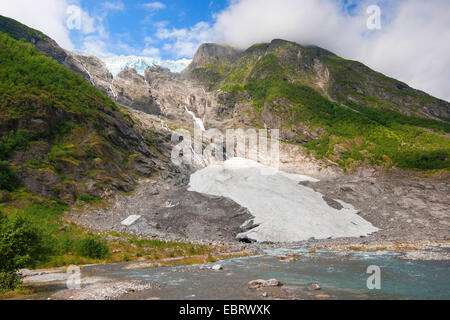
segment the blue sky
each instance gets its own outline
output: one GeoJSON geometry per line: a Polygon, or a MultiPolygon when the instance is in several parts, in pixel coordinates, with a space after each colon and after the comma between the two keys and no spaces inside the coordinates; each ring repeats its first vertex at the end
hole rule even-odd
{"type": "MultiPolygon", "coordinates": [[[[224,9],[228,5],[228,0],[199,0],[195,1],[181,0],[159,1],[132,0],[88,1],[84,0],[76,2],[90,17],[96,19],[97,26],[101,24],[108,36],[109,44],[107,49],[112,53],[128,55],[133,54],[138,55],[144,53],[146,48],[151,48],[147,52],[152,53],[158,52],[161,58],[169,59],[182,58],[192,58],[192,53],[175,52],[167,49],[167,45],[174,39],[162,38],[161,31],[165,30],[169,32],[191,28],[200,22],[209,25],[214,24],[214,15],[224,9]]],[[[87,35],[80,30],[75,29],[70,31],[70,38],[77,49],[82,49],[87,35]]]]}
{"type": "MultiPolygon", "coordinates": [[[[75,29],[70,31],[70,37],[76,49],[93,52],[106,50],[110,53],[128,55],[157,55],[161,58],[166,59],[192,58],[193,50],[201,41],[216,40],[210,31],[216,20],[216,15],[222,12],[230,6],[233,1],[227,0],[200,0],[196,1],[178,0],[147,1],[143,0],[96,0],[92,1],[82,0],[74,0],[73,3],[81,7],[83,11],[87,13],[90,19],[95,19],[94,25],[103,31],[97,31],[97,36],[88,36],[92,34],[75,29]],[[190,41],[185,41],[185,48],[179,48],[183,44],[175,45],[177,41],[182,42],[191,36],[190,41]],[[107,46],[102,48],[100,44],[108,40],[107,46]],[[205,36],[198,36],[203,32],[205,36]],[[182,31],[186,31],[185,36],[182,31]]],[[[359,4],[365,1],[351,0],[329,0],[335,3],[342,13],[353,16],[358,14],[359,4]]],[[[81,23],[86,23],[86,19],[82,18],[81,23]]]]}

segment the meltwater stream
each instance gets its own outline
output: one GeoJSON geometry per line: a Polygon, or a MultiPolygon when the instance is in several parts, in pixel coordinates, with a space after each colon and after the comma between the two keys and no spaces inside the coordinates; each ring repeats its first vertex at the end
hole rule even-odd
{"type": "Polygon", "coordinates": [[[161,299],[198,299],[202,300],[219,299],[263,299],[262,294],[246,288],[250,280],[276,278],[284,284],[283,288],[293,297],[303,299],[315,299],[317,294],[327,295],[329,299],[450,299],[450,284],[448,274],[450,265],[448,261],[406,261],[398,258],[399,253],[386,251],[380,252],[351,253],[344,257],[334,251],[322,251],[312,254],[301,248],[296,249],[280,249],[267,251],[265,256],[232,259],[220,262],[223,266],[223,271],[200,270],[199,266],[169,267],[151,269],[131,270],[123,269],[124,264],[103,265],[84,268],[83,273],[116,278],[149,281],[160,284],[161,288],[155,291],[137,293],[126,298],[131,299],[147,299],[151,297],[157,297],[161,299]],[[381,290],[369,290],[366,284],[368,276],[366,267],[377,264],[381,270],[381,290]],[[296,262],[287,263],[279,260],[277,256],[288,252],[297,253],[299,258],[296,262]],[[318,292],[312,292],[305,289],[312,283],[317,283],[323,288],[318,292]]]}

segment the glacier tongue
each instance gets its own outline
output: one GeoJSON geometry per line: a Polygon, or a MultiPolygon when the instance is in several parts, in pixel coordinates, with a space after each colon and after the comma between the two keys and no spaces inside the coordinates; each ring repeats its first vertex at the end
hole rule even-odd
{"type": "Polygon", "coordinates": [[[318,181],[306,176],[285,173],[279,171],[272,175],[264,175],[260,172],[267,167],[251,160],[239,158],[233,158],[223,163],[211,165],[192,174],[190,178],[190,186],[189,190],[211,195],[228,197],[250,211],[255,218],[254,223],[259,226],[241,235],[257,241],[288,242],[307,240],[313,237],[317,239],[366,236],[379,230],[370,223],[359,216],[354,208],[350,205],[340,201],[344,208],[340,210],[330,207],[324,200],[321,194],[309,188],[299,184],[300,181],[318,181]]]}

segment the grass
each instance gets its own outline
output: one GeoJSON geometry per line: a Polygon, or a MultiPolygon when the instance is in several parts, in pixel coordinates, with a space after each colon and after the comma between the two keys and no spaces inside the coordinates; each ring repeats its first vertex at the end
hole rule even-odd
{"type": "MultiPolygon", "coordinates": [[[[114,103],[104,94],[84,80],[81,76],[61,66],[54,60],[40,53],[30,44],[15,40],[5,34],[0,33],[0,57],[2,64],[0,71],[0,86],[1,98],[0,109],[2,117],[21,118],[33,111],[39,106],[54,106],[84,117],[94,119],[97,113],[95,105],[104,105],[113,109],[117,109],[114,103]]],[[[52,111],[44,107],[41,111],[42,115],[52,111]]]]}
{"type": "Polygon", "coordinates": [[[6,292],[0,292],[0,300],[5,300],[13,298],[15,298],[23,296],[28,296],[36,292],[36,288],[31,286],[29,286],[19,285],[15,290],[11,290],[6,292]]]}

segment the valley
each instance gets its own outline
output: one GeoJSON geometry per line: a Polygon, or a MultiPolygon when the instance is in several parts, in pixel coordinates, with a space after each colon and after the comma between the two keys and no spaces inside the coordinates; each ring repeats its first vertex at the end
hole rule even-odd
{"type": "MultiPolygon", "coordinates": [[[[409,261],[429,279],[435,271],[441,277],[449,262],[450,188],[450,104],[372,70],[358,62],[343,59],[324,49],[278,39],[243,50],[212,43],[201,45],[189,66],[178,74],[155,64],[140,72],[128,67],[113,75],[101,59],[72,53],[61,48],[50,38],[11,19],[0,16],[0,55],[3,63],[0,72],[0,150],[1,170],[0,211],[4,214],[5,230],[23,218],[42,234],[42,255],[37,255],[35,261],[21,264],[25,285],[32,285],[35,299],[107,299],[138,298],[189,299],[188,290],[199,283],[191,297],[208,299],[213,280],[225,287],[230,276],[230,293],[222,289],[216,298],[266,298],[303,299],[377,297],[355,289],[362,277],[350,277],[347,282],[315,272],[331,265],[347,274],[352,270],[363,274],[370,260],[386,266],[407,289],[412,281],[403,271],[409,261]],[[240,129],[279,129],[279,170],[269,176],[259,173],[263,165],[252,160],[229,156],[219,164],[201,154],[210,141],[202,140],[201,153],[193,153],[198,161],[176,165],[172,160],[172,149],[181,141],[174,133],[181,129],[189,131],[240,129]],[[270,288],[271,292],[248,291],[247,283],[256,277],[270,277],[287,282],[290,289],[270,288]],[[80,265],[85,283],[78,295],[63,288],[67,278],[65,266],[80,265]],[[292,288],[323,281],[328,291],[321,297],[303,290],[292,293],[292,288]],[[176,281],[190,283],[179,292],[170,286],[176,281]],[[192,279],[174,277],[177,272],[193,273],[192,279]],[[296,270],[304,270],[308,276],[296,277],[296,270]],[[209,269],[223,263],[224,271],[209,269]]],[[[395,292],[395,280],[383,295],[393,298],[448,298],[448,287],[443,286],[444,295],[429,292],[406,295],[406,289],[395,292]]],[[[219,145],[226,155],[235,151],[219,145]]]]}

